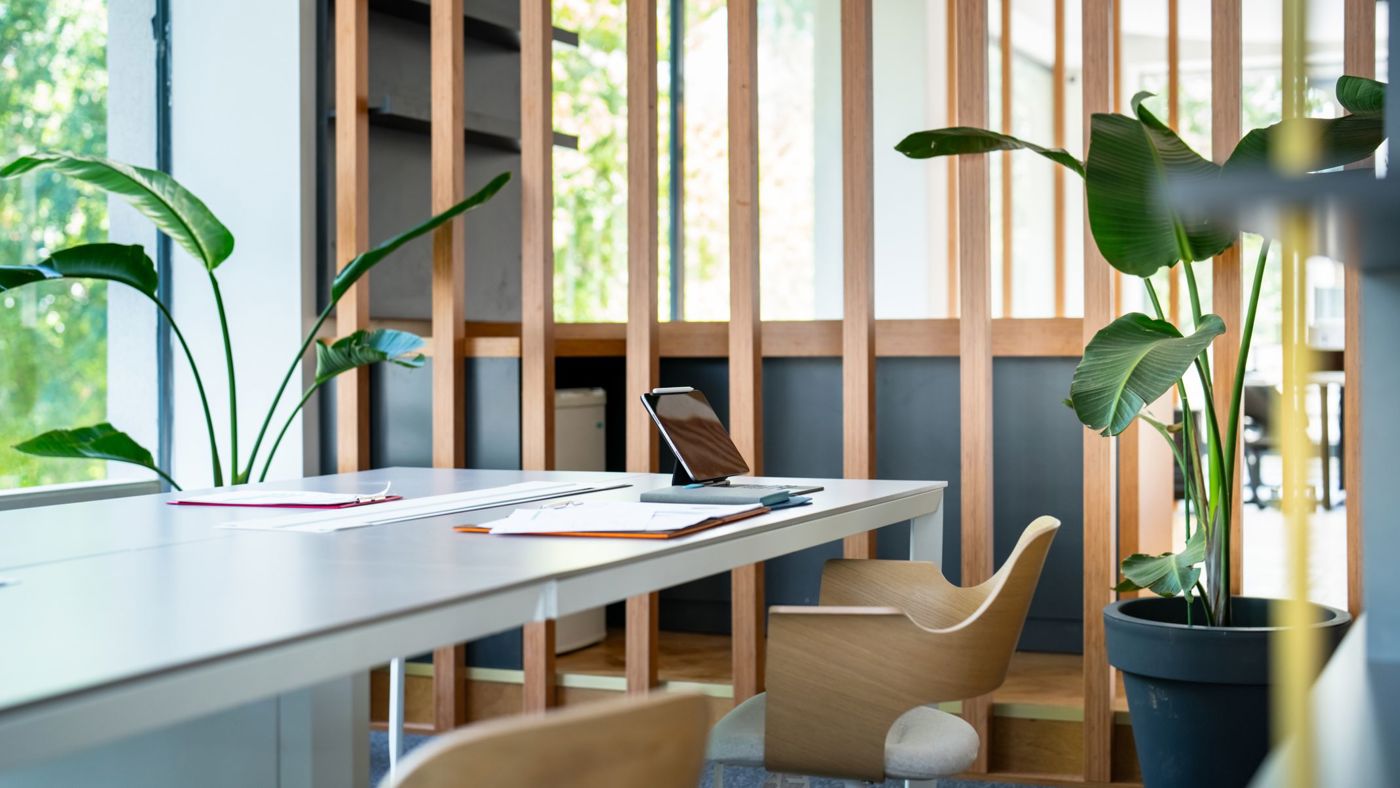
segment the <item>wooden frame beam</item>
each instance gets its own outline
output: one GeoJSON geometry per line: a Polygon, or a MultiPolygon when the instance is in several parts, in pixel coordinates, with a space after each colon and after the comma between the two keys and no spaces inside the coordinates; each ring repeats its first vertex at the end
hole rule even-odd
{"type": "MultiPolygon", "coordinates": [[[[1003,317],[1012,317],[1014,313],[1014,241],[1013,156],[1011,151],[1004,151],[1001,158],[1001,230],[1002,246],[1001,295],[1001,312],[1003,317]]],[[[1003,0],[1000,4],[1000,35],[999,50],[1001,74],[1000,85],[1000,119],[1003,134],[1014,135],[1012,119],[1013,60],[1012,0],[1003,0]]]]}
{"type": "MultiPolygon", "coordinates": [[[[1342,459],[1348,504],[1345,508],[1347,552],[1347,588],[1348,610],[1355,617],[1362,613],[1363,585],[1361,486],[1362,480],[1360,461],[1363,437],[1361,429],[1361,324],[1360,271],[1353,265],[1344,268],[1344,390],[1342,436],[1344,450],[1342,459]]],[[[1376,72],[1376,5],[1374,0],[1344,0],[1344,73],[1374,79],[1376,72]]]]}
{"type": "MultiPolygon", "coordinates": [[[[758,75],[757,0],[728,0],[728,75],[730,318],[727,332],[729,365],[730,433],[755,476],[762,473],[762,342],[759,225],[759,149],[757,83],[758,75]]],[[[734,569],[731,573],[731,612],[733,696],[736,704],[763,691],[765,645],[764,566],[760,563],[734,569]]]]}
{"type": "MultiPolygon", "coordinates": [[[[1112,671],[1107,662],[1102,614],[1103,607],[1112,600],[1115,551],[1114,544],[1115,514],[1114,443],[1087,428],[1083,432],[1083,680],[1084,684],[1083,747],[1084,779],[1103,783],[1110,780],[1113,725],[1112,700],[1113,692],[1112,671]]],[[[1113,32],[1111,28],[1114,0],[1082,0],[1084,146],[1088,146],[1092,114],[1109,111],[1112,105],[1113,32]]],[[[1085,226],[1084,299],[1083,342],[1086,346],[1097,330],[1113,318],[1112,270],[1097,249],[1086,219],[1085,226]]]]}
{"type": "MultiPolygon", "coordinates": [[[[947,302],[947,315],[949,319],[958,317],[958,264],[957,232],[958,194],[957,169],[955,161],[948,161],[947,165],[947,268],[946,272],[947,302]]],[[[945,61],[947,100],[945,125],[949,127],[959,125],[957,119],[957,67],[958,61],[957,10],[957,0],[945,0],[946,20],[945,61]]]]}
{"type": "MultiPolygon", "coordinates": [[[[960,305],[959,346],[960,413],[961,575],[964,586],[982,582],[992,575],[994,531],[993,500],[991,289],[990,162],[985,156],[958,157],[960,305]]],[[[959,38],[967,53],[958,60],[958,115],[960,124],[985,128],[989,114],[988,45],[988,0],[958,0],[959,38]]],[[[963,701],[963,716],[977,732],[982,744],[971,771],[987,772],[990,747],[991,696],[983,696],[963,701]]],[[[1009,0],[1002,0],[1002,68],[1010,65],[1009,0]]],[[[1003,73],[1001,110],[1010,116],[1009,73],[1003,73]]],[[[1003,211],[1010,210],[1010,182],[1003,169],[1003,211]]],[[[1009,287],[1010,254],[1003,260],[1004,289],[1009,287]]],[[[1009,216],[1003,214],[1003,242],[1009,244],[1009,216]]],[[[1006,289],[1002,292],[1003,308],[1009,312],[1011,300],[1006,289]]],[[[1003,126],[1010,131],[1009,117],[1003,117],[1003,126]]]]}
{"type": "MultiPolygon", "coordinates": [[[[648,416],[637,400],[656,386],[658,378],[657,278],[658,274],[657,241],[658,237],[657,17],[656,0],[627,0],[628,226],[628,320],[626,328],[626,465],[630,472],[655,472],[657,463],[657,436],[648,416]]],[[[653,593],[627,599],[626,634],[626,667],[629,692],[646,692],[657,684],[658,641],[657,634],[658,595],[653,593]]]]}
{"type": "MultiPolygon", "coordinates": [[[[1241,137],[1242,43],[1242,0],[1215,0],[1211,9],[1212,138],[1212,159],[1222,164],[1241,137]]],[[[1213,351],[1214,397],[1216,403],[1229,403],[1234,384],[1243,324],[1243,276],[1240,244],[1236,244],[1213,259],[1211,311],[1222,318],[1227,330],[1214,341],[1213,351]]],[[[1244,539],[1242,497],[1238,480],[1233,491],[1229,563],[1231,575],[1231,594],[1243,594],[1244,539]]],[[[1170,113],[1177,114],[1176,98],[1179,94],[1178,78],[1169,79],[1170,113]]],[[[1177,74],[1176,46],[1169,47],[1169,76],[1177,74]]],[[[1234,479],[1240,480],[1241,460],[1238,451],[1234,461],[1234,479]]],[[[1174,20],[1168,30],[1175,33],[1178,26],[1174,20]]],[[[1177,0],[1170,0],[1169,6],[1176,12],[1177,0]]],[[[1219,417],[1229,420],[1223,405],[1219,417]]]]}
{"type": "MultiPolygon", "coordinates": [[[[520,0],[521,73],[522,319],[519,344],[521,363],[521,463],[525,470],[552,470],[555,463],[554,404],[555,372],[553,297],[553,237],[552,0],[520,0]]],[[[555,620],[527,623],[522,636],[524,684],[522,689],[524,710],[528,712],[542,711],[556,705],[555,620]]]]}
{"type": "MultiPolygon", "coordinates": [[[[1067,204],[1064,169],[1056,166],[1053,170],[1053,204],[1054,316],[1064,317],[1066,309],[1067,243],[1067,204]]],[[[1054,0],[1054,62],[1052,68],[1052,102],[1053,146],[1065,149],[1067,132],[1066,97],[1066,47],[1065,0],[1054,0]]]]}
{"type": "MultiPolygon", "coordinates": [[[[843,254],[842,383],[843,397],[843,472],[846,478],[873,478],[876,471],[875,430],[874,260],[873,9],[871,0],[840,0],[842,128],[843,254]]],[[[845,538],[843,552],[846,558],[874,558],[876,550],[876,535],[874,531],[845,538]]]]}
{"type": "MultiPolygon", "coordinates": [[[[465,466],[465,388],[463,351],[465,328],[465,265],[464,218],[459,217],[432,232],[432,388],[433,466],[456,468],[465,466]]],[[[432,0],[430,9],[431,181],[431,203],[433,211],[443,211],[465,198],[465,144],[461,131],[465,124],[465,94],[463,0],[432,0]]],[[[466,646],[457,644],[435,649],[433,656],[437,730],[450,730],[466,723],[466,646]]]]}
{"type": "MultiPolygon", "coordinates": [[[[335,104],[339,121],[335,124],[336,156],[336,254],[340,261],[347,262],[368,248],[368,25],[367,0],[346,0],[335,5],[335,104]]],[[[345,373],[336,380],[337,468],[341,473],[367,469],[370,463],[369,380],[367,369],[360,368],[345,373]]],[[[347,292],[336,307],[336,333],[343,337],[365,328],[369,322],[369,280],[366,276],[347,292]]]]}

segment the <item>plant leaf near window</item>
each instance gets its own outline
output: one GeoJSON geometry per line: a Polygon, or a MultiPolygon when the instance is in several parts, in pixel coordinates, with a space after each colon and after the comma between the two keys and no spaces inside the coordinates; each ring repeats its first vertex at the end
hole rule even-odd
{"type": "Polygon", "coordinates": [[[1090,230],[1099,251],[1113,268],[1141,279],[1155,314],[1124,314],[1098,332],[1085,348],[1066,401],[1083,425],[1114,437],[1140,417],[1168,442],[1186,485],[1187,515],[1185,548],[1180,552],[1155,556],[1135,555],[1123,560],[1121,591],[1146,588],[1163,596],[1186,596],[1190,621],[1190,598],[1204,575],[1207,624],[1230,625],[1230,535],[1241,393],[1270,242],[1262,244],[1246,309],[1230,402],[1214,402],[1208,348],[1226,329],[1219,316],[1202,313],[1193,262],[1207,260],[1236,244],[1242,229],[1231,216],[1186,208],[1171,195],[1185,188],[1209,188],[1219,179],[1268,169],[1285,134],[1303,130],[1312,144],[1312,174],[1369,159],[1384,139],[1384,83],[1346,75],[1337,82],[1337,101],[1350,113],[1337,118],[1305,118],[1253,130],[1242,138],[1222,167],[1200,156],[1144,106],[1145,92],[1132,99],[1133,115],[1098,113],[1091,118],[1088,153],[1082,165],[1070,154],[984,129],[955,127],[912,133],[895,149],[913,159],[1025,149],[1033,151],[1083,177],[1090,230]],[[1191,302],[1193,332],[1187,335],[1167,320],[1149,276],[1182,262],[1191,302]],[[1143,412],[1146,406],[1175,387],[1185,413],[1194,413],[1184,379],[1194,369],[1199,378],[1203,427],[1193,417],[1173,425],[1162,424],[1143,412]],[[1193,448],[1204,442],[1206,458],[1193,448]]]}
{"type": "MultiPolygon", "coordinates": [[[[142,246],[92,242],[63,249],[36,265],[0,265],[0,291],[60,278],[97,279],[127,285],[148,298],[168,322],[192,372],[203,411],[208,438],[214,486],[250,481],[266,434],[293,375],[299,370],[313,341],[317,341],[317,375],[286,419],[266,455],[259,480],[265,478],[280,442],[304,404],[325,382],[350,369],[388,362],[411,368],[423,365],[422,339],[406,331],[360,331],[327,345],[316,336],[338,302],[356,281],[408,242],[489,201],[511,178],[504,172],[474,194],[420,224],[360,254],[343,266],[333,283],[328,302],[307,333],[270,402],[251,451],[243,457],[238,450],[237,393],[231,338],[216,271],[233,254],[234,236],[201,200],[166,173],[98,158],[57,153],[37,153],[15,159],[0,170],[0,180],[46,169],[104,190],[127,201],[198,260],[205,269],[216,304],[224,348],[230,418],[227,476],[204,383],[197,361],[170,309],[158,296],[158,272],[142,246]]],[[[85,427],[50,431],[14,446],[19,451],[36,456],[97,459],[129,463],[150,469],[179,489],[166,471],[157,467],[150,452],[125,433],[106,422],[85,427]]]]}

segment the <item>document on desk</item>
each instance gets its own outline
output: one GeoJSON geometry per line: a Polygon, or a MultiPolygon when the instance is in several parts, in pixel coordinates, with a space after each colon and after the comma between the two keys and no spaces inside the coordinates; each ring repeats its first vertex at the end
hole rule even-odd
{"type": "Polygon", "coordinates": [[[386,483],[382,488],[368,492],[349,493],[294,490],[241,489],[167,501],[169,505],[323,509],[346,508],[401,500],[400,496],[389,494],[391,483],[386,483]]]}
{"type": "Polygon", "coordinates": [[[537,481],[471,491],[386,502],[370,507],[311,512],[226,522],[220,527],[233,529],[315,533],[323,533],[516,504],[628,486],[624,483],[595,485],[578,483],[537,481]]]}
{"type": "Polygon", "coordinates": [[[517,509],[506,518],[490,523],[490,534],[577,534],[599,532],[626,534],[664,533],[680,531],[712,521],[725,521],[749,512],[767,511],[758,504],[724,505],[678,504],[602,501],[571,501],[532,509],[517,509]]]}

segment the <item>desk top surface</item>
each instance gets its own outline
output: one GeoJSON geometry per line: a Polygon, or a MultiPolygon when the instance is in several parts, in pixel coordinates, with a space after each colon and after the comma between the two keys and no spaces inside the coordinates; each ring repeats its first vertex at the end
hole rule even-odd
{"type": "MultiPolygon", "coordinates": [[[[679,553],[716,540],[732,540],[941,489],[947,483],[867,480],[819,480],[825,487],[809,506],[783,510],[674,540],[583,539],[554,537],[506,537],[455,533],[450,526],[505,517],[516,505],[321,534],[224,529],[217,526],[230,520],[274,516],[268,510],[167,505],[169,494],[0,512],[0,580],[0,629],[5,632],[0,660],[0,712],[194,662],[212,660],[442,604],[608,569],[665,553],[679,553]]],[[[411,498],[499,486],[530,480],[628,483],[628,488],[585,494],[592,499],[634,500],[641,490],[670,484],[668,475],[391,468],[266,485],[269,489],[367,490],[392,480],[394,492],[411,498]]]]}

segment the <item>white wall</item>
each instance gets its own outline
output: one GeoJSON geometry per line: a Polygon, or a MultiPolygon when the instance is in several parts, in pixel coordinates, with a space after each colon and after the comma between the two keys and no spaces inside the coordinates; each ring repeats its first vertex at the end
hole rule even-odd
{"type": "MultiPolygon", "coordinates": [[[[237,3],[216,3],[205,0],[172,0],[173,58],[173,174],[200,197],[237,237],[234,254],[217,270],[234,345],[238,390],[239,450],[246,457],[273,392],[303,334],[314,306],[315,170],[315,7],[312,0],[243,0],[237,3]]],[[[212,403],[227,476],[229,451],[229,407],[217,315],[208,280],[200,264],[177,246],[174,261],[174,312],[196,352],[212,403]]],[[[187,487],[204,486],[211,479],[204,422],[191,376],[183,364],[178,364],[175,380],[174,475],[187,487]]],[[[268,478],[300,477],[315,458],[301,424],[291,428],[268,478]]],[[[306,381],[294,379],[282,412],[294,405],[306,381]]],[[[280,427],[280,416],[268,432],[280,427]]]]}

